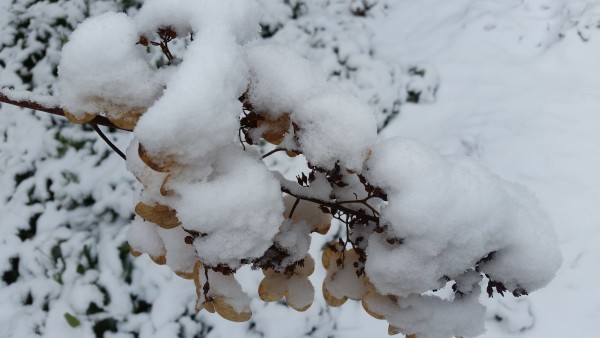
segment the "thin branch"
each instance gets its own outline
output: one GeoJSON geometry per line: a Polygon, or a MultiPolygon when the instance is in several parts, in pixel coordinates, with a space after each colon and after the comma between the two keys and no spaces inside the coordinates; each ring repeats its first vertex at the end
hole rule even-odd
{"type": "Polygon", "coordinates": [[[163,52],[166,56],[169,61],[172,61],[174,58],[172,54],[169,49],[168,45],[166,41],[162,41],[164,42],[161,42],[160,46],[163,52]]]}
{"type": "Polygon", "coordinates": [[[363,205],[369,208],[374,214],[375,215],[379,215],[379,213],[377,210],[367,203],[368,199],[369,199],[373,196],[369,196],[369,197],[364,199],[358,200],[357,200],[337,201],[337,203],[341,204],[358,203],[363,205]]]}
{"type": "Polygon", "coordinates": [[[291,219],[296,208],[300,201],[299,197],[298,199],[297,197],[296,200],[293,205],[289,214],[288,218],[291,219]]]}
{"type": "MultiPolygon", "coordinates": [[[[65,113],[63,109],[59,107],[51,107],[43,105],[39,102],[35,102],[25,99],[20,99],[12,98],[8,95],[4,91],[0,90],[0,102],[1,102],[16,106],[23,108],[27,108],[48,113],[59,116],[65,117],[65,113]]],[[[125,130],[116,126],[106,118],[102,116],[96,116],[95,118],[87,123],[101,125],[118,129],[125,130]]]]}
{"type": "Polygon", "coordinates": [[[243,142],[241,135],[242,131],[242,128],[239,128],[238,133],[238,137],[241,145],[242,145],[244,152],[246,149],[246,148],[244,144],[244,140],[243,142]]]}
{"type": "Polygon", "coordinates": [[[116,152],[123,160],[127,160],[125,155],[117,146],[112,143],[96,124],[92,123],[89,123],[96,132],[112,150],[116,152]]]}
{"type": "Polygon", "coordinates": [[[203,292],[205,299],[205,301],[209,301],[209,298],[208,293],[210,289],[210,286],[208,272],[209,267],[205,265],[204,270],[206,281],[203,287],[203,292]]]}
{"type": "Polygon", "coordinates": [[[288,149],[282,148],[277,148],[263,155],[262,158],[263,159],[275,153],[280,151],[284,151],[288,149]]]}
{"type": "Polygon", "coordinates": [[[335,209],[342,211],[347,214],[352,215],[360,219],[373,222],[379,225],[379,217],[375,216],[371,216],[343,206],[335,202],[321,200],[316,198],[303,196],[301,195],[297,195],[293,193],[288,189],[282,186],[281,191],[287,194],[297,198],[303,200],[309,201],[317,204],[335,209]]]}

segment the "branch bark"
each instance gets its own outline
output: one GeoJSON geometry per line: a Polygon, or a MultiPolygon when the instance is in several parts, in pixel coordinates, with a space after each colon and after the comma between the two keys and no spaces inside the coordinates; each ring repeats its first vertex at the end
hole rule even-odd
{"type": "MultiPolygon", "coordinates": [[[[65,113],[63,109],[59,107],[45,105],[39,102],[37,102],[27,99],[22,99],[11,96],[7,91],[0,90],[0,102],[5,103],[23,108],[27,108],[35,110],[44,112],[55,115],[65,117],[65,113]]],[[[100,125],[114,128],[124,130],[124,129],[118,127],[112,123],[106,118],[102,116],[97,116],[88,123],[92,125],[100,125]]]]}

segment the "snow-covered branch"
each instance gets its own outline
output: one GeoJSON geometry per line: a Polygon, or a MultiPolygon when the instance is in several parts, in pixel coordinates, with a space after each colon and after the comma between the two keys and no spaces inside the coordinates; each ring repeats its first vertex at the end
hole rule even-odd
{"type": "MultiPolygon", "coordinates": [[[[60,106],[58,98],[52,96],[40,95],[27,91],[17,91],[9,89],[0,88],[0,102],[24,108],[32,109],[38,111],[44,112],[55,115],[65,117],[65,111],[60,106]]],[[[116,126],[106,118],[103,116],[97,116],[88,122],[91,124],[100,125],[119,129],[123,129],[116,126]]]]}
{"type": "Polygon", "coordinates": [[[429,337],[461,336],[472,337],[482,333],[484,312],[477,298],[488,279],[486,291],[522,295],[548,284],[561,262],[556,236],[533,196],[523,187],[501,180],[471,160],[446,157],[418,142],[401,138],[378,140],[375,118],[367,105],[336,87],[314,65],[284,46],[256,42],[258,12],[253,0],[188,0],[168,1],[148,0],[135,17],[110,12],[81,23],[64,47],[59,71],[60,103],[52,102],[47,106],[28,95],[4,95],[5,102],[62,115],[79,124],[97,120],[100,111],[109,122],[135,134],[126,154],[126,166],[143,185],[127,237],[133,255],[147,254],[158,264],[166,264],[179,276],[194,280],[198,299],[196,309],[215,312],[232,321],[247,321],[252,316],[250,301],[234,275],[243,264],[262,269],[265,276],[259,287],[259,296],[266,301],[285,300],[293,308],[303,312],[313,303],[314,289],[307,277],[314,271],[314,260],[308,253],[312,233],[327,234],[332,220],[337,220],[345,231],[324,249],[321,261],[328,274],[323,283],[323,294],[329,306],[341,306],[347,299],[360,300],[369,315],[389,321],[390,332],[429,337]],[[302,155],[306,160],[308,173],[300,173],[295,183],[268,169],[256,146],[264,141],[275,145],[289,156],[302,155]],[[170,40],[194,34],[181,59],[176,59],[166,47],[170,40]],[[146,48],[160,47],[171,63],[159,68],[149,62],[146,48]],[[447,287],[454,291],[449,299],[440,297],[435,291],[447,287]],[[147,43],[158,37],[162,43],[147,43]]]}

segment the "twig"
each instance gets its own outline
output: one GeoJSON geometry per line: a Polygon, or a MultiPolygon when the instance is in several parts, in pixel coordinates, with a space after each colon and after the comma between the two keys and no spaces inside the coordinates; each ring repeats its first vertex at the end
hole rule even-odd
{"type": "Polygon", "coordinates": [[[277,148],[267,153],[262,156],[263,159],[277,152],[281,151],[285,151],[287,149],[283,148],[277,148]]]}
{"type": "Polygon", "coordinates": [[[299,197],[298,199],[297,197],[296,200],[293,205],[288,217],[290,219],[291,219],[296,208],[300,201],[299,197]]]}
{"type": "Polygon", "coordinates": [[[209,301],[209,298],[208,293],[210,289],[209,277],[208,274],[208,266],[205,266],[204,269],[205,276],[206,280],[206,282],[203,287],[203,292],[205,299],[205,301],[209,301]]]}
{"type": "Polygon", "coordinates": [[[100,129],[96,124],[92,123],[89,123],[96,132],[112,150],[116,152],[123,160],[127,160],[125,155],[117,146],[112,143],[100,129]]]}
{"type": "Polygon", "coordinates": [[[375,215],[379,215],[379,213],[377,210],[367,203],[368,199],[369,199],[373,196],[370,196],[364,199],[358,200],[336,201],[338,202],[337,203],[341,204],[358,203],[364,205],[370,209],[374,214],[375,215]]]}
{"type": "Polygon", "coordinates": [[[324,206],[342,211],[347,214],[352,215],[360,219],[373,222],[379,225],[379,216],[373,216],[367,215],[363,213],[362,214],[357,211],[343,206],[336,202],[326,201],[311,197],[301,196],[303,195],[297,195],[293,193],[288,189],[282,186],[281,191],[287,194],[302,200],[310,201],[311,202],[324,206]]]}
{"type": "MultiPolygon", "coordinates": [[[[5,94],[4,92],[0,91],[0,102],[1,102],[16,106],[23,108],[27,108],[48,113],[59,116],[65,117],[65,113],[63,109],[59,107],[49,107],[45,106],[38,102],[34,102],[27,100],[14,99],[5,94]]],[[[118,129],[125,130],[116,126],[106,118],[102,116],[97,116],[88,123],[92,124],[101,125],[118,129]]]]}

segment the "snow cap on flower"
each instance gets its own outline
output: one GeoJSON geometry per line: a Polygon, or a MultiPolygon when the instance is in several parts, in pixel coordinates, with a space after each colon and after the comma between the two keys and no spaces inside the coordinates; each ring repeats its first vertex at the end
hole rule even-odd
{"type": "Polygon", "coordinates": [[[64,46],[59,67],[59,82],[61,106],[72,121],[80,123],[89,121],[100,113],[104,113],[113,123],[122,128],[133,129],[139,117],[161,94],[163,85],[155,73],[155,69],[149,64],[148,56],[143,46],[137,45],[139,38],[135,24],[125,13],[107,13],[89,19],[80,24],[70,37],[69,42],[64,46]]]}

